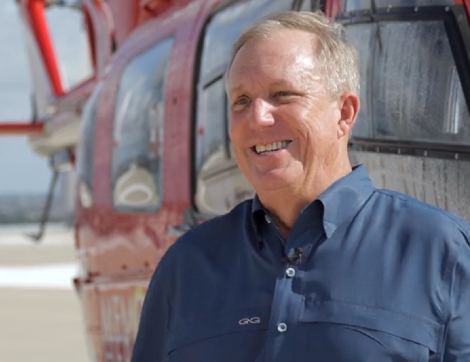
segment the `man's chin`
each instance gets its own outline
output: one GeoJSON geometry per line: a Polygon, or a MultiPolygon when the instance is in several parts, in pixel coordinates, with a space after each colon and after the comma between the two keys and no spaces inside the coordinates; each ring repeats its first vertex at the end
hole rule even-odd
{"type": "Polygon", "coordinates": [[[289,172],[289,170],[284,168],[285,169],[273,169],[268,171],[260,172],[253,172],[248,179],[253,186],[257,190],[272,191],[289,188],[299,181],[299,179],[293,172],[289,172]]]}

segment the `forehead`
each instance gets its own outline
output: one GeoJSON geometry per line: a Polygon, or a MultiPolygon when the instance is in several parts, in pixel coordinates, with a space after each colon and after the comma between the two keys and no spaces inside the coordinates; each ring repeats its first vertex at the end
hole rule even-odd
{"type": "Polygon", "coordinates": [[[229,72],[229,91],[260,79],[267,81],[268,79],[273,82],[294,81],[300,80],[313,75],[311,70],[315,67],[316,59],[315,55],[317,42],[314,35],[303,31],[295,30],[279,30],[265,39],[260,39],[252,40],[243,45],[235,57],[229,72]]]}

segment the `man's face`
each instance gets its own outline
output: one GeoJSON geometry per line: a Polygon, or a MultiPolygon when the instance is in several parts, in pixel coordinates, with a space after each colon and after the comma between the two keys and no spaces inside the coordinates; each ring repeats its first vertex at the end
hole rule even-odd
{"type": "Polygon", "coordinates": [[[295,30],[283,30],[275,33],[268,39],[245,44],[236,55],[229,73],[228,90],[230,109],[230,135],[236,160],[240,169],[257,191],[264,190],[281,190],[285,187],[308,185],[310,180],[314,180],[315,176],[331,167],[338,158],[343,140],[340,124],[341,110],[338,100],[333,100],[328,94],[316,66],[316,42],[312,34],[295,30]]]}

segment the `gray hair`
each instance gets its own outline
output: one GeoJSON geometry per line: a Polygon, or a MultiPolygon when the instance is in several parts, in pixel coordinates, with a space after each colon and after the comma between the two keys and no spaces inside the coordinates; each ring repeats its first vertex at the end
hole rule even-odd
{"type": "Polygon", "coordinates": [[[355,48],[346,41],[344,28],[341,24],[333,22],[324,15],[321,11],[311,12],[302,12],[290,11],[267,16],[257,21],[244,31],[232,47],[232,53],[226,73],[226,80],[235,57],[244,44],[248,42],[260,40],[268,38],[273,32],[284,29],[301,30],[316,35],[318,40],[317,55],[319,62],[319,73],[325,82],[328,92],[333,98],[337,98],[343,93],[347,91],[351,91],[358,94],[359,90],[359,72],[357,62],[357,53],[355,48]]]}

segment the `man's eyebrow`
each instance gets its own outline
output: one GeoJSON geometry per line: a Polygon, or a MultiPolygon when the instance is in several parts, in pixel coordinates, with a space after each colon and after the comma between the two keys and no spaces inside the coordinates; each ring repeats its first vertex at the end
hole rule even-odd
{"type": "MultiPolygon", "coordinates": [[[[288,80],[282,79],[284,80],[277,80],[269,82],[267,85],[270,87],[289,86],[289,87],[292,86],[292,82],[291,82],[288,80]]],[[[235,93],[239,93],[243,91],[243,90],[247,88],[245,85],[241,84],[231,89],[229,89],[229,94],[232,95],[235,93]]]]}
{"type": "Polygon", "coordinates": [[[244,86],[243,85],[239,85],[231,89],[229,89],[229,95],[233,95],[235,93],[240,93],[244,88],[244,86]]]}

